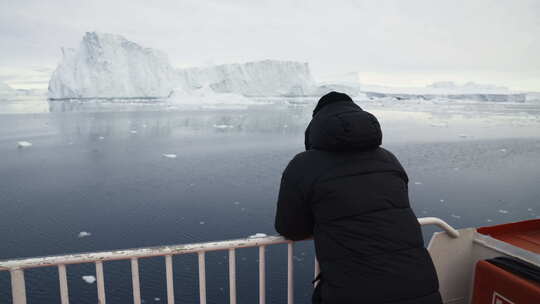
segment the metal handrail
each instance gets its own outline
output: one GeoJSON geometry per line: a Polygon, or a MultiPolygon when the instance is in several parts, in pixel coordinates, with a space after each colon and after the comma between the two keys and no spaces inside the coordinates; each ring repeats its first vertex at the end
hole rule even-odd
{"type": "MultiPolygon", "coordinates": [[[[131,260],[133,299],[135,304],[141,304],[138,258],[165,256],[167,292],[167,304],[174,304],[173,268],[172,261],[172,255],[192,253],[197,253],[199,268],[199,287],[200,303],[206,303],[206,284],[205,253],[209,251],[228,250],[229,258],[229,275],[230,303],[236,304],[236,261],[235,248],[259,247],[259,303],[265,304],[265,248],[269,245],[282,244],[286,243],[288,247],[287,254],[287,270],[288,290],[287,303],[293,304],[293,241],[288,240],[281,236],[264,236],[214,242],[174,245],[85,253],[6,260],[0,262],[0,271],[10,271],[13,303],[18,304],[26,304],[26,296],[24,274],[24,269],[42,267],[49,267],[54,266],[58,267],[61,300],[61,304],[69,304],[68,287],[66,272],[66,264],[95,263],[96,269],[98,300],[100,304],[105,304],[105,295],[103,262],[117,260],[131,260]]],[[[459,237],[459,232],[444,221],[435,217],[418,218],[419,225],[437,225],[454,238],[459,237]]],[[[318,275],[320,269],[316,258],[314,276],[318,275]]]]}

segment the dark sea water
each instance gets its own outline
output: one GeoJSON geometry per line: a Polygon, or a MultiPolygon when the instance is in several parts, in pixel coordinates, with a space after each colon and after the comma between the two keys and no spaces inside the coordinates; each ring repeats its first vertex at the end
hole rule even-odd
{"type": "MultiPolygon", "coordinates": [[[[98,109],[61,112],[0,115],[0,259],[37,256],[240,238],[257,233],[275,234],[273,227],[275,204],[281,173],[290,159],[303,149],[303,130],[310,118],[311,106],[268,106],[225,109],[98,109]],[[17,148],[17,141],[31,141],[32,147],[17,148]],[[80,231],[91,232],[90,237],[78,238],[80,231]],[[175,154],[177,158],[168,158],[162,154],[175,154]]],[[[409,173],[411,203],[418,216],[438,216],[456,227],[489,225],[538,217],[540,213],[540,125],[537,107],[525,109],[499,108],[482,114],[482,106],[452,108],[455,112],[435,110],[423,111],[374,105],[369,109],[379,116],[385,135],[384,146],[395,153],[409,173]]],[[[239,303],[255,303],[258,298],[257,248],[237,250],[237,284],[239,303]]],[[[28,303],[59,303],[58,275],[55,267],[25,271],[28,303]]],[[[267,303],[286,303],[286,246],[278,245],[267,248],[267,303]]],[[[175,296],[180,303],[198,303],[197,256],[191,255],[174,256],[175,296]]],[[[146,303],[166,302],[164,258],[140,259],[142,297],[146,303]]],[[[106,295],[108,303],[132,303],[129,261],[105,262],[106,295]]],[[[228,303],[227,252],[207,252],[208,303],[228,303]]],[[[309,303],[314,254],[311,241],[295,245],[295,303],[309,303]]],[[[71,303],[97,303],[96,285],[82,281],[82,275],[95,275],[94,264],[67,266],[71,303]]],[[[0,271],[0,303],[11,303],[9,273],[0,271]]],[[[426,242],[435,228],[427,227],[425,231],[426,242]]]]}

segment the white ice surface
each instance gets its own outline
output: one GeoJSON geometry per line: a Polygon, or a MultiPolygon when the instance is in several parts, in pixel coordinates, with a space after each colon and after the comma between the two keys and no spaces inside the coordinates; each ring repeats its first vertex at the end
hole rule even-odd
{"type": "Polygon", "coordinates": [[[24,148],[31,147],[32,145],[32,143],[27,141],[18,141],[17,143],[17,147],[20,148],[24,148]]]}
{"type": "Polygon", "coordinates": [[[79,231],[78,237],[81,238],[87,237],[91,236],[91,233],[86,231],[81,231],[80,233],[79,231]]]}
{"type": "Polygon", "coordinates": [[[267,234],[263,233],[257,233],[253,235],[248,236],[250,237],[248,238],[262,238],[267,236],[267,234]]]}
{"type": "Polygon", "coordinates": [[[166,153],[162,154],[163,157],[173,159],[177,158],[177,155],[175,154],[167,154],[166,153]]]}
{"type": "Polygon", "coordinates": [[[96,280],[96,277],[92,275],[84,275],[86,276],[82,276],[82,278],[85,282],[89,284],[93,284],[96,280]]]}
{"type": "Polygon", "coordinates": [[[62,59],[52,76],[49,83],[49,97],[53,98],[132,97],[167,97],[179,81],[177,73],[168,60],[167,56],[159,51],[141,46],[118,35],[88,32],[83,38],[77,50],[69,49],[62,49],[63,55],[62,59]]]}

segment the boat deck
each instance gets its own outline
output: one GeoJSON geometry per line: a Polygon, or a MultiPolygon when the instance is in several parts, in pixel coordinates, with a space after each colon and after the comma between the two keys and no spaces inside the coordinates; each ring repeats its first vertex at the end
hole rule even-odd
{"type": "Polygon", "coordinates": [[[540,219],[534,219],[515,223],[511,223],[487,227],[482,227],[477,230],[480,234],[488,235],[494,238],[521,248],[535,253],[540,254],[540,219]]]}

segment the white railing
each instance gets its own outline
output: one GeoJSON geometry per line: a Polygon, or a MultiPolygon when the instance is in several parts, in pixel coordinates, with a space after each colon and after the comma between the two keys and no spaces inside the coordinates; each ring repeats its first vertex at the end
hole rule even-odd
{"type": "MultiPolygon", "coordinates": [[[[95,263],[98,303],[106,304],[104,281],[103,262],[117,260],[131,260],[131,268],[133,299],[134,304],[141,304],[138,258],[164,256],[166,273],[167,304],[174,304],[173,266],[172,261],[173,255],[192,253],[197,253],[198,257],[199,290],[200,304],[206,304],[206,278],[205,253],[211,251],[228,250],[229,262],[229,291],[231,304],[237,304],[236,289],[236,248],[259,247],[259,304],[265,304],[266,295],[265,290],[265,266],[265,252],[266,246],[286,243],[288,248],[287,253],[287,303],[292,304],[294,295],[293,274],[293,242],[279,236],[266,236],[268,237],[242,239],[202,243],[164,246],[100,252],[8,260],[0,262],[0,271],[9,271],[11,276],[12,300],[14,304],[26,304],[26,292],[24,274],[24,269],[42,267],[57,267],[59,275],[60,294],[61,304],[69,304],[69,295],[66,271],[66,264],[95,263]]],[[[434,217],[418,218],[420,225],[434,224],[440,227],[453,237],[458,237],[460,233],[442,220],[434,217]]],[[[319,268],[316,258],[314,276],[318,276],[319,268]]]]}

